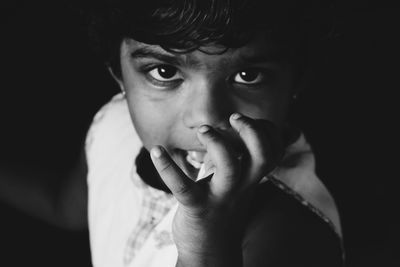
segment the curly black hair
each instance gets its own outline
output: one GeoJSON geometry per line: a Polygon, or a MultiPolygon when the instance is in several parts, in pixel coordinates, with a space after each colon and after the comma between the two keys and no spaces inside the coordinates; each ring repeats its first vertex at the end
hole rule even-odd
{"type": "Polygon", "coordinates": [[[246,44],[257,32],[264,31],[270,39],[287,47],[296,48],[296,55],[307,55],[307,45],[331,35],[333,24],[330,2],[326,1],[292,0],[150,0],[104,0],[95,7],[88,9],[88,16],[89,34],[92,45],[96,52],[108,66],[112,68],[116,74],[120,76],[119,57],[119,49],[123,38],[130,38],[148,44],[156,44],[171,52],[178,53],[184,53],[199,50],[208,45],[213,44],[221,45],[224,49],[219,52],[223,53],[227,48],[237,48],[246,44]]]}

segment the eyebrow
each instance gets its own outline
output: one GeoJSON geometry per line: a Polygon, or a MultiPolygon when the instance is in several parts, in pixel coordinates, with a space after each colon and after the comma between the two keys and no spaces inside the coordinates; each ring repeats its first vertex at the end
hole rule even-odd
{"type": "Polygon", "coordinates": [[[183,64],[183,60],[177,56],[174,55],[166,52],[160,51],[160,50],[149,47],[140,47],[131,53],[130,55],[132,59],[151,58],[152,58],[174,65],[181,65],[183,64]]]}
{"type": "MultiPolygon", "coordinates": [[[[179,54],[177,55],[172,54],[157,48],[155,48],[148,46],[144,46],[138,48],[130,54],[131,58],[134,59],[149,58],[153,58],[167,63],[173,65],[179,65],[177,66],[188,65],[193,67],[201,65],[201,62],[193,58],[187,58],[186,60],[179,56],[179,54]]],[[[262,55],[247,55],[239,56],[236,62],[240,64],[251,64],[272,63],[278,63],[280,60],[277,58],[270,55],[260,54],[262,55]]]]}

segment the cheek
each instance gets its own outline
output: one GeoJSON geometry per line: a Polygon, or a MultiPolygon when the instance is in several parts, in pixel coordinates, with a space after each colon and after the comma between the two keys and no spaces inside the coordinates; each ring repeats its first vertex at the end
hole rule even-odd
{"type": "Polygon", "coordinates": [[[277,126],[281,125],[285,121],[287,113],[288,103],[289,102],[282,98],[282,99],[275,97],[268,96],[263,98],[260,98],[249,103],[241,104],[237,105],[238,111],[249,117],[257,119],[262,119],[271,121],[277,125],[277,126]]]}
{"type": "Polygon", "coordinates": [[[272,104],[270,109],[268,113],[269,118],[267,118],[271,121],[280,129],[283,127],[287,119],[288,109],[288,101],[284,100],[280,101],[278,101],[272,104]]]}
{"type": "Polygon", "coordinates": [[[128,98],[129,109],[133,124],[144,146],[148,149],[155,145],[162,145],[168,147],[171,141],[171,135],[174,131],[176,117],[171,109],[165,108],[164,107],[163,103],[158,103],[150,101],[146,98],[142,98],[138,96],[130,95],[128,98]]]}
{"type": "Polygon", "coordinates": [[[275,92],[268,97],[266,97],[261,107],[265,107],[265,114],[270,121],[274,122],[276,126],[280,127],[286,122],[289,109],[289,106],[291,102],[290,97],[290,92],[291,90],[289,86],[285,85],[286,86],[276,88],[275,92]]]}

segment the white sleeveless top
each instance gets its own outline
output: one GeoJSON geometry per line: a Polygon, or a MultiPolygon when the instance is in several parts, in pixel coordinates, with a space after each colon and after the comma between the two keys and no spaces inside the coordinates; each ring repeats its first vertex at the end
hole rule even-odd
{"type": "MultiPolygon", "coordinates": [[[[126,100],[122,95],[118,94],[97,113],[89,130],[86,140],[86,154],[88,166],[88,215],[90,239],[93,267],[120,267],[124,266],[147,267],[161,267],[176,266],[177,252],[171,236],[171,230],[172,220],[177,207],[177,202],[173,197],[161,191],[144,184],[136,171],[135,160],[141,149],[142,144],[132,124],[126,100]]],[[[296,165],[279,167],[261,181],[269,180],[309,208],[332,226],[333,230],[341,237],[341,229],[339,215],[333,199],[327,189],[317,177],[315,171],[314,157],[310,147],[303,135],[294,143],[288,147],[283,161],[295,158],[296,165]]]]}

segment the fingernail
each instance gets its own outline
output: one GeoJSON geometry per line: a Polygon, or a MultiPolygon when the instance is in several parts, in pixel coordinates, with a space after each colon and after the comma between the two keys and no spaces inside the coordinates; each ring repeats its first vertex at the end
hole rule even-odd
{"type": "Polygon", "coordinates": [[[205,133],[210,130],[210,127],[206,125],[203,125],[199,127],[198,132],[203,133],[205,133]]]}
{"type": "Polygon", "coordinates": [[[233,113],[231,116],[231,118],[235,120],[239,119],[242,115],[238,113],[233,113]]]}
{"type": "Polygon", "coordinates": [[[161,147],[157,146],[153,148],[152,147],[151,153],[154,157],[158,158],[162,155],[163,151],[162,151],[161,147]]]}

